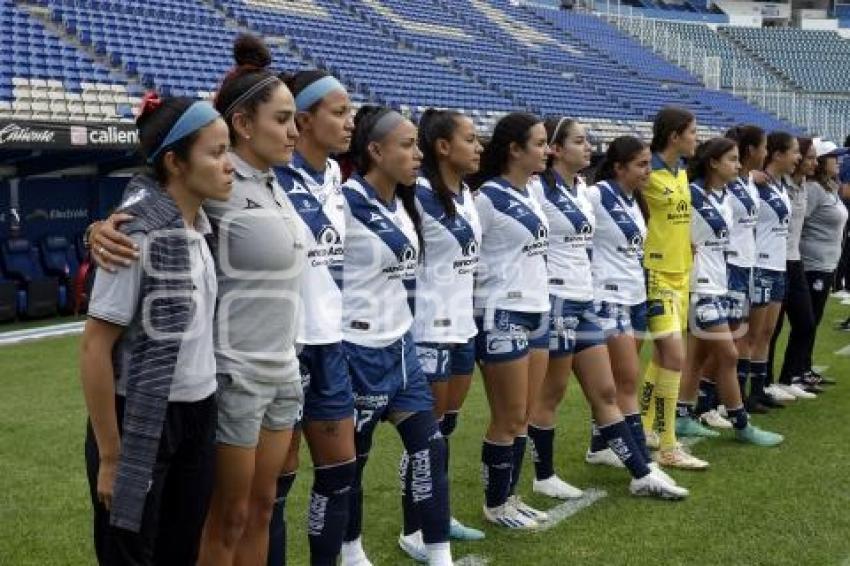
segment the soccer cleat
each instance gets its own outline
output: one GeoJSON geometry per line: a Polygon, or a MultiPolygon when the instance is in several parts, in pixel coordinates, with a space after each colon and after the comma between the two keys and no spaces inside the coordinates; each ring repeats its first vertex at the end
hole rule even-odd
{"type": "Polygon", "coordinates": [[[626,466],[623,463],[610,448],[607,448],[602,450],[593,452],[588,450],[585,456],[586,464],[603,465],[619,468],[623,468],[626,466]]]}
{"type": "Polygon", "coordinates": [[[719,433],[704,426],[694,418],[688,417],[676,417],[676,433],[677,437],[702,437],[711,438],[718,437],[719,433]]]}
{"type": "Polygon", "coordinates": [[[772,447],[780,444],[785,440],[782,435],[761,429],[749,423],[746,428],[735,431],[735,438],[739,441],[752,444],[757,446],[768,447],[772,447]]]}
{"type": "Polygon", "coordinates": [[[656,460],[660,466],[670,467],[687,470],[705,470],[709,467],[709,463],[693,456],[686,451],[680,443],[677,443],[675,447],[668,449],[664,449],[657,451],[656,460]]]}
{"type": "Polygon", "coordinates": [[[783,389],[779,383],[775,383],[765,387],[764,392],[775,401],[780,402],[788,402],[793,401],[797,398],[795,396],[788,393],[783,389]]]}
{"type": "Polygon", "coordinates": [[[685,488],[669,483],[655,472],[651,472],[642,478],[632,478],[629,488],[631,493],[636,496],[652,496],[664,499],[675,500],[683,499],[689,495],[689,491],[685,488]]]}
{"type": "Polygon", "coordinates": [[[811,393],[819,394],[825,391],[820,385],[817,378],[816,378],[810,374],[805,374],[801,377],[795,378],[792,383],[811,393]]]}
{"type": "Polygon", "coordinates": [[[758,397],[750,396],[745,401],[745,408],[749,414],[766,414],[770,412],[770,408],[760,402],[758,397]]]}
{"type": "Polygon", "coordinates": [[[645,431],[645,436],[647,448],[651,450],[657,450],[660,445],[660,438],[657,432],[653,430],[654,431],[645,431]]]}
{"type": "Polygon", "coordinates": [[[661,468],[657,462],[654,461],[646,463],[651,472],[654,473],[669,483],[673,485],[678,485],[674,478],[670,476],[661,468]]]}
{"type": "Polygon", "coordinates": [[[804,379],[808,378],[812,380],[817,385],[833,385],[837,384],[837,380],[824,376],[818,372],[813,370],[808,370],[804,375],[804,379]]]}
{"type": "Polygon", "coordinates": [[[422,537],[421,530],[408,535],[400,534],[398,540],[399,547],[413,560],[420,563],[428,563],[428,556],[422,537]]]}
{"type": "Polygon", "coordinates": [[[784,392],[795,397],[797,399],[814,399],[818,397],[814,394],[807,391],[795,384],[788,385],[782,384],[778,384],[777,387],[781,388],[784,392]]]}
{"type": "Polygon", "coordinates": [[[548,520],[548,514],[542,511],[536,509],[523,502],[520,496],[516,495],[511,495],[508,500],[508,504],[513,506],[519,513],[533,520],[538,523],[548,520]]]}
{"type": "Polygon", "coordinates": [[[510,502],[507,502],[499,507],[490,508],[485,505],[483,508],[485,519],[491,523],[511,529],[518,529],[525,530],[536,529],[539,525],[536,521],[520,513],[510,502]]]}
{"type": "Polygon", "coordinates": [[[584,495],[583,491],[567,483],[554,474],[545,480],[539,480],[535,479],[533,482],[533,492],[551,497],[557,499],[576,499],[580,498],[584,495]]]}
{"type": "Polygon", "coordinates": [[[701,422],[710,427],[724,429],[732,429],[732,423],[721,415],[717,409],[713,409],[699,416],[701,422]]]}
{"type": "Polygon", "coordinates": [[[485,533],[477,529],[464,525],[452,516],[450,524],[450,538],[455,540],[464,541],[475,541],[485,539],[485,533]]]}
{"type": "Polygon", "coordinates": [[[373,566],[371,562],[366,555],[362,547],[362,538],[358,537],[357,539],[343,543],[340,555],[340,566],[373,566]]]}

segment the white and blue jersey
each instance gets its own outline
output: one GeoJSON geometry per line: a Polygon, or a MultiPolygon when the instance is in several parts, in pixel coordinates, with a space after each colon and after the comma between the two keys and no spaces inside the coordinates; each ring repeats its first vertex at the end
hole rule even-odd
{"type": "Polygon", "coordinates": [[[342,341],[342,270],[344,255],[345,223],[345,201],[341,188],[342,181],[339,167],[335,161],[328,159],[326,169],[320,172],[312,169],[297,152],[290,165],[276,169],[276,175],[283,190],[298,214],[307,235],[306,250],[307,259],[301,289],[301,306],[299,320],[298,343],[311,345],[336,343],[342,341]]]}
{"type": "Polygon", "coordinates": [[[416,342],[466,344],[477,332],[473,316],[473,296],[475,272],[478,266],[482,233],[477,211],[471,192],[465,186],[460,193],[453,196],[456,213],[450,217],[427,179],[419,178],[416,188],[416,203],[422,218],[422,230],[424,249],[417,270],[417,282],[413,334],[416,342]]]}
{"type": "Polygon", "coordinates": [[[482,242],[480,250],[480,265],[476,282],[475,305],[483,314],[483,328],[487,330],[493,327],[496,310],[530,313],[546,313],[549,309],[546,257],[548,246],[548,222],[538,202],[526,187],[519,189],[512,187],[505,179],[498,177],[483,184],[475,198],[482,230],[482,242]]]}
{"type": "Polygon", "coordinates": [[[732,212],[730,206],[731,196],[724,191],[707,191],[700,181],[695,181],[690,185],[692,214],[691,219],[691,241],[694,251],[694,258],[690,282],[691,292],[700,295],[722,296],[726,294],[728,289],[727,278],[726,253],[730,243],[729,234],[732,221],[732,212]]]}
{"type": "Polygon", "coordinates": [[[760,201],[759,205],[755,239],[756,253],[755,267],[772,271],[781,272],[786,271],[787,244],[790,216],[790,200],[786,189],[781,181],[770,178],[767,183],[757,187],[760,201]]]}
{"type": "Polygon", "coordinates": [[[588,196],[593,208],[596,223],[594,232],[591,263],[595,302],[628,305],[639,305],[646,302],[646,291],[644,271],[642,264],[644,252],[644,241],[647,231],[645,222],[635,197],[626,195],[614,181],[604,181],[588,188],[588,196]]]}
{"type": "Polygon", "coordinates": [[[578,302],[592,301],[594,296],[590,261],[595,224],[595,217],[592,204],[587,195],[588,189],[581,177],[576,179],[571,187],[554,170],[555,186],[550,188],[542,177],[534,179],[529,185],[530,190],[540,204],[549,225],[549,244],[547,256],[549,295],[578,302]]]}
{"type": "Polygon", "coordinates": [[[375,348],[384,347],[400,339],[410,330],[413,320],[413,300],[416,284],[416,273],[419,254],[419,244],[413,222],[397,196],[389,203],[383,202],[373,187],[361,177],[355,175],[344,184],[346,237],[343,268],[343,339],[354,344],[375,348]]]}
{"type": "Polygon", "coordinates": [[[727,262],[732,265],[750,269],[755,265],[755,252],[756,248],[755,235],[756,226],[758,219],[760,198],[758,190],[751,178],[740,177],[727,186],[727,192],[729,196],[729,204],[732,214],[732,222],[729,227],[729,249],[727,255],[727,262]]]}

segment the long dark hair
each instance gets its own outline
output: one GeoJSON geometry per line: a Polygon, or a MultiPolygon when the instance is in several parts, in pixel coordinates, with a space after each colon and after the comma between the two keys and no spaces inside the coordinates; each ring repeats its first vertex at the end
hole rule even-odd
{"type": "Polygon", "coordinates": [[[684,108],[673,106],[668,106],[661,109],[657,114],[653,123],[653,137],[650,146],[651,151],[654,153],[660,152],[666,149],[673,134],[682,134],[695,120],[695,116],[688,110],[684,108]]]}
{"type": "Polygon", "coordinates": [[[419,121],[418,145],[423,155],[421,170],[422,175],[428,180],[438,199],[449,217],[454,217],[457,212],[452,192],[447,185],[440,172],[439,161],[435,145],[438,140],[451,140],[459,125],[458,120],[463,116],[460,112],[430,108],[424,112],[419,121]]]}
{"type": "Polygon", "coordinates": [[[763,129],[757,126],[750,124],[737,125],[731,128],[725,133],[725,137],[735,141],[738,144],[740,160],[743,164],[750,156],[753,149],[759,147],[765,139],[765,133],[763,129]]]}
{"type": "MultiPolygon", "coordinates": [[[[352,137],[350,154],[356,171],[360,176],[365,176],[371,169],[373,165],[369,151],[369,136],[372,130],[381,118],[394,110],[386,107],[371,105],[364,105],[357,112],[354,118],[354,129],[352,137]]],[[[415,185],[411,186],[398,184],[395,191],[409,217],[413,222],[419,244],[420,250],[424,249],[422,230],[422,218],[415,204],[415,185]]]]}
{"type": "Polygon", "coordinates": [[[804,160],[807,154],[811,148],[813,144],[813,139],[808,137],[797,137],[798,145],[801,156],[801,158],[794,170],[794,174],[796,174],[802,166],[804,160]]]}
{"type": "MultiPolygon", "coordinates": [[[[554,145],[564,145],[572,127],[577,124],[576,120],[565,117],[550,117],[543,122],[546,129],[548,144],[550,147],[554,145]]],[[[555,174],[553,170],[554,156],[550,155],[547,159],[546,168],[541,176],[546,186],[555,188],[556,182],[555,174]]],[[[570,182],[573,180],[565,180],[570,182]]]]}
{"type": "Polygon", "coordinates": [[[231,143],[235,145],[237,141],[236,132],[233,126],[233,115],[238,112],[252,116],[259,105],[269,100],[276,89],[283,84],[277,76],[267,70],[272,61],[272,55],[268,48],[260,38],[249,34],[242,34],[234,41],[233,54],[236,65],[225,77],[215,97],[214,106],[222,115],[230,130],[231,143]],[[264,85],[247,96],[243,95],[257,87],[260,83],[264,85]]]}
{"type": "Polygon", "coordinates": [[[767,135],[767,156],[765,162],[765,167],[771,162],[777,153],[782,153],[790,150],[793,145],[794,137],[789,133],[782,131],[774,131],[767,135]]]}
{"type": "MultiPolygon", "coordinates": [[[[156,93],[150,91],[144,98],[136,123],[139,133],[139,142],[141,153],[146,159],[159,148],[173,126],[182,115],[195,101],[185,97],[172,97],[160,99],[156,93]]],[[[161,186],[168,182],[168,174],[164,164],[164,157],[167,152],[173,152],[178,159],[186,163],[192,146],[199,136],[199,130],[161,149],[159,153],[150,164],[153,176],[161,186]]]]}
{"type": "Polygon", "coordinates": [[[699,145],[693,158],[689,160],[687,174],[689,179],[692,181],[699,179],[706,180],[709,173],[710,164],[712,160],[719,160],[727,153],[736,147],[736,142],[726,137],[715,137],[699,145]]]}
{"type": "Polygon", "coordinates": [[[485,181],[502,174],[507,170],[511,143],[515,143],[523,147],[527,144],[530,138],[530,129],[542,121],[533,114],[522,112],[514,112],[505,116],[498,121],[494,129],[490,141],[485,147],[481,157],[481,165],[479,171],[470,178],[470,184],[473,189],[478,189],[485,181]]]}
{"type": "MultiPolygon", "coordinates": [[[[594,175],[594,182],[611,181],[616,179],[616,172],[615,165],[625,166],[635,159],[639,154],[647,149],[646,143],[637,137],[631,136],[622,136],[613,140],[609,146],[604,157],[598,165],[594,175]]],[[[643,196],[639,191],[634,194],[640,209],[645,219],[649,219],[649,212],[648,207],[643,196]]]]}

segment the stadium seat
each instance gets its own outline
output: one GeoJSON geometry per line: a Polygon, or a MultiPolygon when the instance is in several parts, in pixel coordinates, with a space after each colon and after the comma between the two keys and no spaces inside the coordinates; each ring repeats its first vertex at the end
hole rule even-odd
{"type": "Polygon", "coordinates": [[[0,322],[7,322],[15,319],[17,311],[17,287],[14,281],[7,280],[0,275],[0,322]]]}
{"type": "Polygon", "coordinates": [[[56,278],[59,284],[58,305],[61,312],[65,313],[73,311],[71,287],[74,275],[68,260],[71,245],[65,236],[54,235],[44,237],[40,243],[40,256],[45,275],[56,278]]]}
{"type": "Polygon", "coordinates": [[[56,278],[46,276],[39,263],[38,256],[38,250],[32,246],[28,240],[21,238],[16,238],[5,241],[0,248],[0,257],[3,269],[7,277],[17,282],[17,307],[19,316],[26,318],[37,318],[56,315],[58,306],[59,290],[59,284],[56,278]]]}

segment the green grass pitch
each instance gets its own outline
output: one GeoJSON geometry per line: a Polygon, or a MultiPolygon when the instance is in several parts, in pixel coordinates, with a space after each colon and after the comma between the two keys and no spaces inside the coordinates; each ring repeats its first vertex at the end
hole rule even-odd
{"type": "MultiPolygon", "coordinates": [[[[835,322],[850,310],[831,300],[818,340],[815,363],[829,366],[828,373],[840,382],[815,401],[800,401],[785,410],[754,418],[758,424],[786,435],[786,443],[775,450],[738,445],[725,433],[723,438],[706,441],[694,447],[695,454],[712,462],[708,472],[672,472],[679,482],[692,490],[689,500],[674,503],[630,497],[625,471],[587,466],[582,458],[588,439],[588,411],[576,382],[571,382],[566,403],[562,406],[556,443],[556,466],[560,475],[575,485],[605,490],[609,495],[545,532],[518,534],[486,526],[481,515],[480,444],[488,413],[480,381],[476,380],[451,443],[452,500],[454,516],[487,532],[486,541],[453,545],[455,559],[474,554],[494,565],[537,564],[627,565],[652,564],[765,564],[850,564],[850,421],[850,358],[833,355],[834,351],[850,343],[850,334],[833,331],[835,322]]],[[[78,338],[74,337],[0,348],[0,565],[85,565],[94,563],[90,533],[90,513],[83,462],[84,407],[77,374],[78,338]]],[[[400,520],[397,464],[401,445],[390,425],[384,425],[377,433],[365,480],[364,546],[375,565],[411,564],[396,546],[400,520]]],[[[301,469],[289,501],[290,564],[307,564],[306,507],[311,474],[309,456],[304,450],[301,469]]],[[[519,490],[533,504],[544,509],[556,503],[531,494],[531,464],[528,457],[519,490]]]]}

